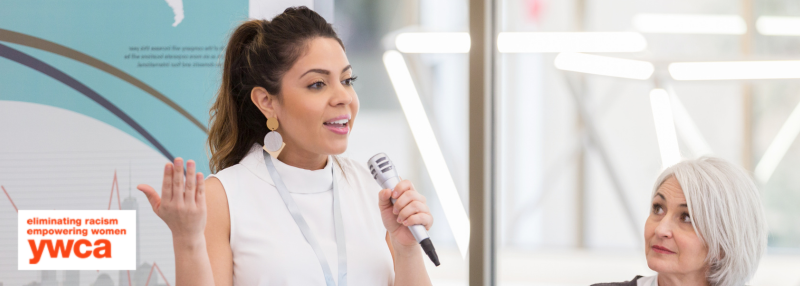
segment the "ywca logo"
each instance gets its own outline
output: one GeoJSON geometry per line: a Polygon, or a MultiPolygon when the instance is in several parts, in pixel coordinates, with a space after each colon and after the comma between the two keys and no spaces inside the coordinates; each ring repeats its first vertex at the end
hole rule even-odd
{"type": "Polygon", "coordinates": [[[19,239],[18,244],[18,270],[135,270],[136,236],[136,215],[135,210],[96,210],[74,211],[56,211],[20,210],[18,220],[19,239]]]}
{"type": "Polygon", "coordinates": [[[39,262],[46,247],[49,252],[49,257],[54,258],[60,257],[69,258],[73,251],[73,246],[75,256],[79,258],[88,258],[93,255],[96,258],[111,258],[111,244],[109,240],[105,239],[100,239],[94,242],[94,246],[100,246],[91,250],[92,244],[89,240],[81,239],[76,242],[72,239],[67,240],[66,245],[63,239],[57,239],[54,245],[52,240],[48,239],[41,240],[38,246],[36,244],[36,240],[29,239],[28,242],[33,253],[34,257],[29,260],[29,264],[36,264],[39,262]],[[81,251],[81,246],[85,246],[90,249],[86,251],[81,251]]]}

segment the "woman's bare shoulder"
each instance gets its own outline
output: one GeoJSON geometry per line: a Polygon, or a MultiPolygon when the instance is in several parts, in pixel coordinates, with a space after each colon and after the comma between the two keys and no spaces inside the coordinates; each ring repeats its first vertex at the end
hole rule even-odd
{"type": "Polygon", "coordinates": [[[214,228],[219,227],[224,227],[229,234],[230,230],[230,218],[228,205],[228,201],[223,184],[218,178],[212,176],[205,180],[205,186],[206,202],[208,213],[207,229],[210,227],[214,228]]]}

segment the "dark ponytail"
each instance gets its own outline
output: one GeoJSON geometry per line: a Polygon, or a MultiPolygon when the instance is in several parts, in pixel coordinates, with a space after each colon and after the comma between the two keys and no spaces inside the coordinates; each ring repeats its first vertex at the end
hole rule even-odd
{"type": "Polygon", "coordinates": [[[226,48],[221,85],[215,102],[210,111],[210,126],[207,143],[210,153],[209,165],[212,174],[238,163],[246,154],[254,143],[261,143],[268,130],[266,126],[266,118],[251,100],[250,94],[253,87],[264,87],[270,94],[280,95],[282,77],[293,65],[304,51],[309,40],[318,37],[336,39],[344,50],[343,44],[329,23],[317,13],[305,7],[290,7],[270,21],[262,20],[251,20],[243,23],[235,29],[226,48]]]}

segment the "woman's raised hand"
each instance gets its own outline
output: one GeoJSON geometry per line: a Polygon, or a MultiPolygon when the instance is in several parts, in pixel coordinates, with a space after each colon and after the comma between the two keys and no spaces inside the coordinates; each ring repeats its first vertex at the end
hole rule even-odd
{"type": "Polygon", "coordinates": [[[379,205],[381,212],[383,223],[392,238],[400,244],[404,246],[412,246],[418,244],[407,226],[421,224],[425,226],[426,230],[429,230],[433,222],[433,218],[426,203],[426,199],[422,194],[418,193],[411,182],[407,180],[403,180],[397,184],[393,190],[387,189],[381,190],[379,194],[379,205]],[[396,199],[394,205],[391,201],[392,198],[396,199]]]}
{"type": "Polygon", "coordinates": [[[204,240],[204,230],[206,223],[206,208],[204,178],[202,173],[197,172],[194,160],[188,160],[186,164],[186,178],[184,182],[184,173],[183,162],[182,158],[176,158],[173,163],[165,164],[161,197],[152,186],[141,184],[136,187],[146,195],[154,211],[169,227],[173,235],[173,240],[182,242],[204,240]]]}

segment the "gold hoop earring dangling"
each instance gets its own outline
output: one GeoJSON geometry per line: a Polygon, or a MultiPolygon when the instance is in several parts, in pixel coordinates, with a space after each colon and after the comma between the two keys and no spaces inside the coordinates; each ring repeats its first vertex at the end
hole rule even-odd
{"type": "Polygon", "coordinates": [[[270,131],[265,135],[264,140],[264,149],[272,155],[275,156],[282,150],[285,145],[283,141],[282,136],[276,131],[279,126],[277,118],[268,118],[266,124],[270,131]]]}

